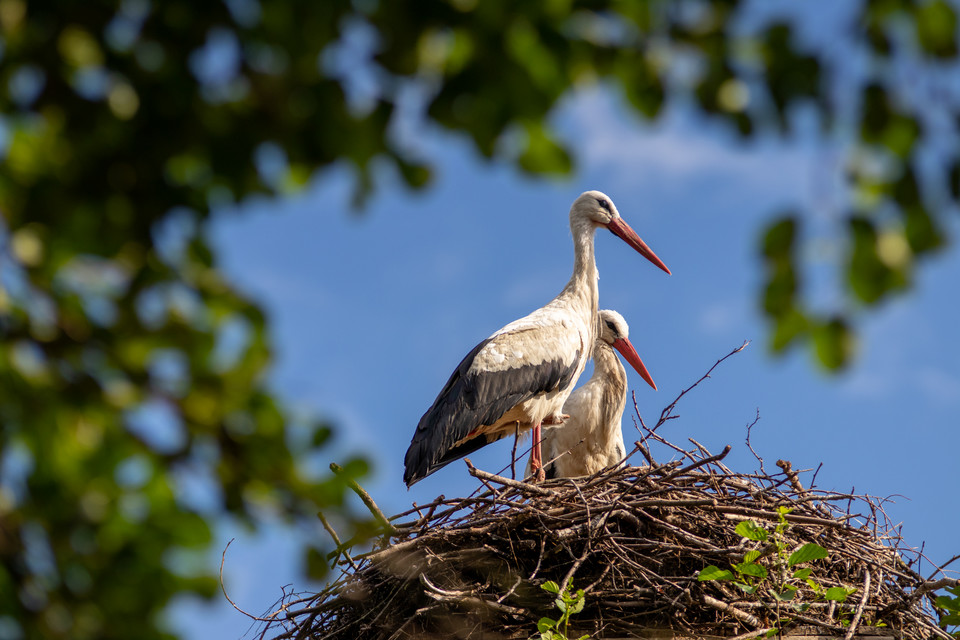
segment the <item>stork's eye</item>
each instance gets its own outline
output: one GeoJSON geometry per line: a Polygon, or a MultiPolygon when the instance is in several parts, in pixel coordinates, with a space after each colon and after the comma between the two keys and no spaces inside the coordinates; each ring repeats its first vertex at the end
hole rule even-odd
{"type": "Polygon", "coordinates": [[[608,212],[610,212],[610,202],[604,198],[600,198],[599,200],[598,198],[598,204],[600,207],[608,212]]]}
{"type": "Polygon", "coordinates": [[[617,332],[615,325],[610,321],[608,319],[605,323],[608,329],[614,333],[616,334],[617,332]]]}

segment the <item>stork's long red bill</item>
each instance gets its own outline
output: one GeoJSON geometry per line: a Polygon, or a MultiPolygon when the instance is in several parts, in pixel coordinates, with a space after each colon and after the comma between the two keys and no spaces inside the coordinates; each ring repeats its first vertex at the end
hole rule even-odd
{"type": "Polygon", "coordinates": [[[670,275],[672,273],[666,266],[647,245],[631,227],[621,217],[613,217],[606,227],[613,233],[626,242],[655,265],[670,275]]]}
{"type": "Polygon", "coordinates": [[[658,389],[650,374],[629,340],[626,338],[620,338],[613,343],[613,347],[617,349],[645,381],[655,390],[658,389]]]}

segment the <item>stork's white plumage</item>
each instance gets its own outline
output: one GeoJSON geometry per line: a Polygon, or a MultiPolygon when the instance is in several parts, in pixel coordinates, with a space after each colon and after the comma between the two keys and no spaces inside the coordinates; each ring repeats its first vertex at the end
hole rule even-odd
{"type": "Polygon", "coordinates": [[[597,335],[598,301],[598,275],[594,254],[594,233],[597,227],[607,228],[668,274],[669,269],[622,219],[610,199],[599,191],[588,191],[578,197],[570,209],[570,224],[574,242],[575,259],[573,275],[560,294],[545,306],[499,330],[470,351],[453,373],[432,405],[421,418],[405,457],[404,481],[409,486],[455,460],[507,435],[532,429],[534,437],[534,469],[541,478],[539,448],[541,423],[556,424],[562,420],[561,409],[583,370],[597,335]]]}
{"type": "MultiPolygon", "coordinates": [[[[563,413],[568,416],[561,426],[544,430],[542,445],[545,472],[548,478],[591,475],[624,460],[625,452],[621,423],[627,395],[627,377],[625,369],[614,351],[618,350],[649,385],[656,389],[655,383],[629,340],[627,323],[618,312],[602,309],[599,313],[600,333],[593,349],[594,372],[589,381],[572,392],[563,406],[563,413]]],[[[532,464],[528,462],[527,475],[533,471],[532,464]]]]}

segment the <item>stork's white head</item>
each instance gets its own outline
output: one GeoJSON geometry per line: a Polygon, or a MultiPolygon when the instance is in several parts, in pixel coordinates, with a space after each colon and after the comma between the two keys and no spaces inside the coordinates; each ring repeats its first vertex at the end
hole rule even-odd
{"type": "Polygon", "coordinates": [[[626,242],[654,264],[667,273],[672,273],[627,223],[623,220],[611,199],[601,192],[592,190],[583,193],[574,201],[570,213],[570,223],[573,230],[583,229],[587,226],[606,228],[626,242]]]}
{"type": "Polygon", "coordinates": [[[617,340],[629,338],[629,328],[627,323],[621,314],[613,310],[603,309],[599,311],[599,319],[600,323],[599,332],[599,338],[612,346],[617,340]]]}
{"type": "Polygon", "coordinates": [[[616,311],[603,309],[599,311],[599,339],[609,344],[624,356],[624,357],[644,380],[656,391],[657,386],[628,338],[629,328],[623,316],[616,311]]]}
{"type": "Polygon", "coordinates": [[[574,201],[570,212],[571,224],[582,219],[590,220],[596,226],[607,227],[613,218],[620,218],[620,214],[611,199],[600,191],[591,190],[583,193],[574,201]]]}

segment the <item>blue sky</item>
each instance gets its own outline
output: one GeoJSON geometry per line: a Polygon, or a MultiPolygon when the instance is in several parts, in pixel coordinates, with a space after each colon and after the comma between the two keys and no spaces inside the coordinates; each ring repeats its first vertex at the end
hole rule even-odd
{"type": "MultiPolygon", "coordinates": [[[[805,250],[818,304],[830,309],[841,303],[827,267],[843,257],[828,232],[842,223],[843,201],[835,186],[842,171],[842,149],[797,140],[739,144],[725,132],[673,108],[655,127],[633,119],[612,91],[596,88],[571,96],[555,116],[557,126],[580,160],[574,178],[560,181],[526,179],[504,165],[480,160],[463,140],[437,131],[424,131],[419,144],[438,169],[431,189],[415,195],[384,171],[379,192],[361,216],[350,211],[350,174],[340,168],[321,175],[306,193],[291,199],[248,201],[239,215],[219,216],[211,231],[226,273],[267,309],[277,350],[271,383],[288,402],[330,418],[337,426],[337,440],[323,465],[358,451],[373,460],[374,474],[364,484],[385,511],[395,513],[438,496],[469,495],[478,485],[460,462],[452,464],[407,491],[402,482],[403,456],[417,422],[464,354],[494,330],[548,302],[564,286],[572,270],[572,244],[567,219],[570,203],[585,189],[600,189],[612,197],[623,217],[674,272],[668,277],[606,231],[596,234],[601,307],[618,309],[630,324],[632,341],[661,389],[654,393],[631,370],[629,383],[648,422],[717,360],[748,339],[754,341],[678,404],[679,417],[659,432],[680,445],[691,436],[715,452],[734,445],[726,464],[738,472],[753,472],[758,464],[744,444],[747,426],[760,413],[751,441],[771,472],[780,457],[805,470],[821,467],[818,488],[895,497],[885,510],[895,522],[902,522],[905,541],[941,563],[959,551],[960,513],[948,498],[956,486],[957,453],[960,449],[960,340],[958,336],[960,251],[947,252],[922,264],[911,292],[861,318],[859,357],[849,371],[837,378],[820,372],[804,348],[775,359],[766,350],[766,330],[756,302],[761,273],[756,247],[762,222],[789,206],[814,212],[805,250]]],[[[218,529],[215,557],[231,537],[239,536],[226,559],[226,585],[239,606],[262,613],[279,597],[282,585],[316,589],[300,574],[294,542],[325,535],[319,523],[308,532],[272,527],[254,538],[226,524],[218,529]]],[[[192,638],[242,636],[249,623],[220,598],[210,605],[183,600],[173,608],[172,624],[192,638]]],[[[470,457],[477,466],[496,472],[509,462],[510,443],[500,442],[470,457]]],[[[625,414],[625,441],[637,439],[630,418],[625,414]]]]}

